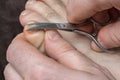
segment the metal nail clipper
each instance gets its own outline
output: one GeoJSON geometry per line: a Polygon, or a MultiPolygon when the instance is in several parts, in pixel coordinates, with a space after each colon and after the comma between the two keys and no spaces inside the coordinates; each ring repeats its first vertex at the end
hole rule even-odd
{"type": "MultiPolygon", "coordinates": [[[[32,26],[28,29],[26,30],[30,31],[37,30],[41,30],[45,29],[48,30],[46,29],[60,30],[68,31],[77,33],[83,35],[87,37],[93,41],[94,41],[94,42],[102,51],[107,52],[112,52],[110,51],[104,47],[98,42],[100,41],[97,41],[96,36],[95,34],[91,34],[82,30],[76,29],[75,25],[76,27],[76,24],[64,23],[30,23],[32,24],[28,24],[28,26],[32,26]]],[[[109,24],[107,23],[111,21],[106,22],[106,24],[104,23],[105,24],[101,24],[97,22],[93,19],[91,19],[91,22],[96,24],[97,26],[98,24],[103,26],[104,25],[109,24]]],[[[86,24],[81,24],[84,25],[86,24]]]]}

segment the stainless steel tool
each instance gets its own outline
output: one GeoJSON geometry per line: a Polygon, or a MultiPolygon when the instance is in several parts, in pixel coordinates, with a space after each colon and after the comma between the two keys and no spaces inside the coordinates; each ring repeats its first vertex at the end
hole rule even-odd
{"type": "Polygon", "coordinates": [[[76,29],[75,25],[76,26],[75,24],[65,23],[30,23],[32,24],[28,24],[28,26],[32,26],[28,29],[26,30],[30,31],[37,30],[41,30],[45,29],[43,30],[48,29],[57,30],[61,30],[73,32],[83,35],[87,37],[93,41],[94,41],[94,42],[102,51],[107,52],[112,52],[108,50],[99,43],[99,41],[97,41],[96,36],[95,34],[91,34],[82,30],[76,29]]]}

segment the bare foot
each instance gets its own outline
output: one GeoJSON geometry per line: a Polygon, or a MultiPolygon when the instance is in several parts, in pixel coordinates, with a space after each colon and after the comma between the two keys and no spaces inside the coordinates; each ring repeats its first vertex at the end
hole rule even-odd
{"type": "MultiPolygon", "coordinates": [[[[65,5],[67,0],[45,0],[42,2],[38,0],[39,1],[32,1],[32,0],[27,2],[25,11],[21,14],[20,19],[22,25],[24,26],[29,23],[34,22],[67,22],[65,5]]],[[[91,41],[87,38],[83,36],[73,33],[63,31],[59,31],[63,38],[65,39],[81,52],[91,59],[95,62],[101,65],[106,67],[116,78],[118,80],[120,80],[120,69],[119,71],[120,63],[120,51],[116,52],[113,54],[105,53],[101,53],[93,51],[90,47],[90,43],[91,41]]],[[[41,45],[42,42],[43,44],[45,32],[44,31],[30,32],[24,31],[24,33],[28,41],[30,42],[35,46],[40,49],[41,49],[41,46],[44,53],[44,50],[42,46],[41,45]]],[[[29,27],[25,27],[25,29],[27,28],[29,27]]]]}

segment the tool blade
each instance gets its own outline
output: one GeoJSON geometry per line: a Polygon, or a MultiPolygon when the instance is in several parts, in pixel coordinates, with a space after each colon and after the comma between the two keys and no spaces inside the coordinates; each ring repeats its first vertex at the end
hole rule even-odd
{"type": "Polygon", "coordinates": [[[72,29],[70,30],[74,29],[74,25],[69,23],[32,23],[27,25],[31,27],[27,29],[28,31],[31,30],[36,30],[49,29],[56,29],[63,30],[61,29],[65,30],[69,30],[72,29]]]}

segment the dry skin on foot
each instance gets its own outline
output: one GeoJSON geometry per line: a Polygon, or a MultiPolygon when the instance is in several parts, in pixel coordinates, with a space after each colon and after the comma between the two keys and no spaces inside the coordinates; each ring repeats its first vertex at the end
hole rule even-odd
{"type": "MultiPolygon", "coordinates": [[[[76,49],[84,54],[95,62],[103,66],[104,66],[110,70],[117,79],[118,80],[120,79],[120,69],[119,71],[120,63],[120,51],[119,51],[114,54],[105,53],[101,53],[93,51],[90,47],[90,40],[87,38],[83,36],[79,35],[75,33],[72,33],[64,31],[59,31],[59,32],[63,38],[73,45],[76,49]]],[[[26,7],[26,9],[30,11],[32,12],[24,17],[21,17],[24,19],[25,18],[27,22],[21,22],[23,25],[28,23],[32,21],[38,22],[67,22],[65,5],[67,0],[46,0],[44,4],[44,2],[38,1],[34,2],[34,5],[28,4],[27,2],[26,7]],[[33,19],[36,18],[35,15],[36,16],[39,15],[37,18],[37,19],[33,19]],[[37,13],[33,15],[34,12],[36,12],[37,13]],[[38,19],[40,17],[40,21],[38,19]],[[49,5],[46,5],[47,4],[49,5]],[[49,7],[50,6],[52,7],[49,7]]],[[[36,47],[44,52],[43,43],[44,43],[45,31],[41,30],[42,31],[34,31],[32,32],[24,30],[24,34],[27,40],[36,47]]],[[[29,28],[29,26],[25,26],[25,29],[29,28]]]]}

